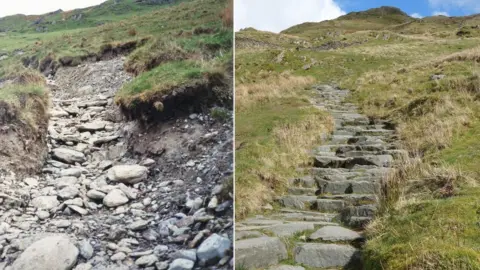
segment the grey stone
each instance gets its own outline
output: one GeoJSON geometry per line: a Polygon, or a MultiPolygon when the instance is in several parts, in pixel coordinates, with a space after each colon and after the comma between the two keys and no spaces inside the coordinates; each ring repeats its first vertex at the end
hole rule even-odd
{"type": "Polygon", "coordinates": [[[82,163],[86,161],[85,155],[83,153],[73,150],[65,148],[58,148],[53,150],[53,157],[61,161],[72,164],[78,163],[82,163]]]}
{"type": "Polygon", "coordinates": [[[76,262],[79,254],[79,251],[67,236],[60,235],[58,236],[47,237],[34,243],[25,250],[15,261],[12,265],[12,270],[65,270],[72,269],[76,262]]]}
{"type": "Polygon", "coordinates": [[[276,225],[271,227],[265,230],[272,232],[275,236],[282,237],[289,237],[295,235],[296,233],[308,230],[313,230],[314,228],[314,223],[298,222],[296,223],[292,223],[276,225]]]}
{"type": "Polygon", "coordinates": [[[221,236],[217,234],[213,234],[201,243],[197,251],[197,256],[199,260],[204,262],[207,264],[215,264],[227,254],[228,250],[230,250],[232,243],[229,239],[221,236]]]}
{"type": "Polygon", "coordinates": [[[350,241],[362,238],[362,236],[358,233],[349,229],[344,228],[339,226],[325,226],[310,235],[309,238],[310,239],[314,240],[321,239],[325,241],[350,241]]]}
{"type": "Polygon", "coordinates": [[[65,169],[60,172],[60,176],[64,177],[68,176],[79,177],[81,176],[82,172],[84,172],[84,169],[80,168],[71,168],[69,169],[65,169]]]}
{"type": "Polygon", "coordinates": [[[192,250],[180,250],[174,253],[172,256],[173,259],[185,259],[190,260],[195,262],[197,259],[197,253],[195,249],[190,249],[192,250]]]}
{"type": "Polygon", "coordinates": [[[109,180],[129,184],[134,184],[142,181],[146,179],[148,175],[148,168],[143,166],[137,165],[118,165],[111,168],[108,172],[107,176],[109,180]]]}
{"type": "Polygon", "coordinates": [[[128,226],[129,229],[133,231],[138,231],[146,229],[149,223],[149,221],[141,220],[139,220],[132,223],[128,226]]]}
{"type": "Polygon", "coordinates": [[[103,198],[107,195],[97,190],[92,190],[94,189],[90,190],[86,193],[87,197],[93,200],[103,200],[103,198]]]}
{"type": "Polygon", "coordinates": [[[81,132],[88,131],[93,132],[103,130],[105,129],[105,125],[107,124],[100,122],[91,122],[93,123],[88,123],[77,126],[77,129],[81,132]]]}
{"type": "Polygon", "coordinates": [[[74,186],[78,181],[77,177],[73,176],[65,176],[63,177],[57,178],[55,181],[55,187],[58,188],[63,188],[67,186],[74,186]]]}
{"type": "Polygon", "coordinates": [[[103,204],[109,207],[115,207],[123,205],[127,203],[128,203],[129,199],[128,198],[121,190],[117,189],[112,189],[103,199],[103,204]]]}
{"type": "Polygon", "coordinates": [[[93,257],[94,251],[93,247],[87,239],[83,239],[85,240],[80,241],[78,245],[80,254],[82,257],[88,260],[93,257]]]}
{"type": "Polygon", "coordinates": [[[55,207],[59,206],[60,202],[58,201],[56,196],[40,196],[35,198],[29,203],[32,205],[32,206],[38,209],[49,210],[55,207]]]}
{"type": "Polygon", "coordinates": [[[351,246],[346,245],[326,244],[306,243],[308,244],[301,244],[295,247],[294,252],[294,256],[295,262],[310,267],[324,268],[335,267],[344,267],[350,264],[354,265],[360,269],[361,267],[360,254],[358,250],[351,246]]]}
{"type": "Polygon", "coordinates": [[[171,270],[189,270],[193,269],[194,265],[194,262],[190,260],[184,259],[175,259],[170,265],[168,269],[171,270]]]}
{"type": "Polygon", "coordinates": [[[117,253],[116,253],[109,258],[113,261],[122,261],[126,259],[127,255],[123,252],[119,252],[117,253]]]}
{"type": "Polygon", "coordinates": [[[150,254],[152,255],[146,255],[139,258],[135,261],[135,264],[139,266],[144,266],[144,267],[153,265],[158,261],[158,257],[156,255],[150,254]]]}
{"type": "Polygon", "coordinates": [[[58,196],[63,199],[70,199],[74,198],[79,194],[79,190],[76,187],[72,186],[67,186],[63,188],[58,192],[58,196]]]}
{"type": "Polygon", "coordinates": [[[285,245],[279,238],[265,237],[258,238],[255,238],[237,241],[235,244],[235,260],[236,265],[249,269],[250,268],[262,268],[277,264],[281,261],[287,258],[287,251],[285,245]]]}

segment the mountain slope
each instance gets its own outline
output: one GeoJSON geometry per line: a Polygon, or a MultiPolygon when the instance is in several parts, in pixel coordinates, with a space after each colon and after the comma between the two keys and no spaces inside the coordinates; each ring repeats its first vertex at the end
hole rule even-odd
{"type": "MultiPolygon", "coordinates": [[[[236,123],[236,140],[241,143],[236,153],[236,162],[243,165],[242,171],[251,173],[247,178],[237,172],[237,220],[259,212],[265,215],[286,216],[285,212],[280,212],[274,198],[291,192],[309,192],[326,197],[332,194],[322,194],[322,190],[290,188],[289,179],[304,179],[303,169],[315,161],[311,159],[281,159],[280,167],[272,166],[274,157],[296,157],[298,153],[309,151],[323,139],[319,136],[314,140],[303,140],[303,135],[315,131],[317,135],[329,131],[326,124],[322,128],[302,121],[319,112],[314,110],[306,114],[313,93],[305,89],[310,85],[327,84],[350,90],[351,94],[347,101],[356,104],[362,113],[375,120],[386,120],[394,126],[402,147],[408,150],[410,159],[395,165],[399,170],[384,179],[377,218],[365,230],[367,241],[363,254],[367,269],[479,269],[478,239],[472,232],[476,230],[472,220],[476,218],[475,209],[479,170],[474,166],[478,161],[478,144],[472,140],[479,129],[478,77],[479,37],[477,15],[450,18],[439,16],[420,19],[410,18],[398,9],[381,8],[345,15],[335,20],[297,25],[277,34],[249,29],[236,32],[236,89],[248,97],[260,96],[248,105],[261,107],[262,111],[242,111],[237,107],[237,119],[250,116],[249,121],[236,123]],[[297,124],[303,127],[286,150],[277,136],[279,127],[291,127],[297,124]],[[267,131],[253,138],[248,132],[251,124],[262,120],[267,131]],[[274,87],[277,76],[294,76],[288,88],[274,87]],[[261,94],[269,84],[275,89],[271,96],[261,94]],[[273,141],[266,152],[264,141],[273,141]],[[258,163],[267,165],[260,171],[256,167],[258,163]],[[258,193],[251,190],[252,185],[259,189],[258,193]]],[[[284,242],[287,247],[294,241],[301,243],[310,231],[298,233],[284,242]]],[[[287,257],[290,264],[295,258],[287,257]]],[[[333,112],[337,117],[340,112],[333,112]]]]}

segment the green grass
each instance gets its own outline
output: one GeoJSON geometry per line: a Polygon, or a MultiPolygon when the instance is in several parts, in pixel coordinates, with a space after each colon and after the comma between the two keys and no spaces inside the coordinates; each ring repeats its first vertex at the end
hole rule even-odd
{"type": "Polygon", "coordinates": [[[479,211],[480,207],[480,189],[472,188],[455,197],[447,199],[425,201],[408,205],[397,212],[393,212],[384,218],[383,225],[369,240],[365,251],[366,269],[480,269],[480,237],[478,225],[480,221],[479,211]]]}
{"type": "Polygon", "coordinates": [[[207,72],[200,64],[192,61],[179,61],[177,62],[169,62],[158,67],[150,71],[141,74],[134,80],[124,85],[117,95],[119,98],[132,96],[140,94],[147,94],[150,92],[155,92],[161,94],[170,94],[165,91],[173,90],[171,89],[189,84],[195,83],[200,81],[204,72],[207,72]]]}
{"type": "Polygon", "coordinates": [[[1,88],[0,89],[0,100],[6,101],[7,102],[11,102],[18,103],[21,96],[26,95],[40,96],[38,97],[45,96],[46,90],[45,86],[36,84],[19,85],[15,84],[16,85],[6,85],[5,87],[1,88]]]}

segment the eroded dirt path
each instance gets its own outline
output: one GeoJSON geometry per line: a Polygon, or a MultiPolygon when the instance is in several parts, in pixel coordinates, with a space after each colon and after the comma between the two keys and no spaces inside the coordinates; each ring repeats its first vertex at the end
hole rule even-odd
{"type": "Polygon", "coordinates": [[[343,101],[350,92],[327,85],[321,85],[314,88],[317,92],[316,106],[329,112],[335,120],[335,128],[326,144],[317,147],[312,153],[314,161],[308,175],[298,179],[292,179],[287,194],[278,198],[280,210],[273,213],[248,219],[238,223],[236,227],[236,264],[245,268],[274,269],[305,269],[301,266],[325,269],[363,269],[361,254],[361,247],[365,240],[362,234],[362,229],[373,217],[378,208],[377,197],[382,180],[393,168],[395,159],[407,155],[406,151],[398,149],[396,136],[387,123],[380,121],[372,121],[365,116],[358,113],[355,105],[343,101]],[[294,265],[276,265],[285,260],[294,265]]]}
{"type": "Polygon", "coordinates": [[[59,69],[54,78],[48,82],[52,90],[52,106],[48,132],[49,154],[41,175],[28,178],[20,178],[9,172],[4,173],[0,187],[7,196],[0,208],[0,246],[2,250],[0,269],[126,269],[146,268],[151,269],[231,269],[233,217],[232,195],[227,185],[233,171],[233,134],[231,121],[225,123],[214,120],[209,115],[193,114],[146,128],[135,122],[124,122],[113,100],[116,91],[132,77],[123,70],[123,58],[59,69]]]}

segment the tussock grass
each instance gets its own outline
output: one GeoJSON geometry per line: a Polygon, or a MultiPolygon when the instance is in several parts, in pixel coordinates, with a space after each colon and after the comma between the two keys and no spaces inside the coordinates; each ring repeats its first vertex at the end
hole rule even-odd
{"type": "Polygon", "coordinates": [[[236,89],[236,208],[236,214],[239,219],[258,210],[268,202],[273,200],[275,193],[280,193],[287,187],[289,178],[299,174],[296,170],[299,166],[306,165],[309,161],[308,150],[316,143],[320,143],[322,133],[327,133],[332,130],[333,124],[331,118],[325,113],[314,108],[310,104],[305,87],[311,85],[312,79],[292,76],[288,74],[278,74],[269,76],[255,84],[238,85],[236,89]]]}

